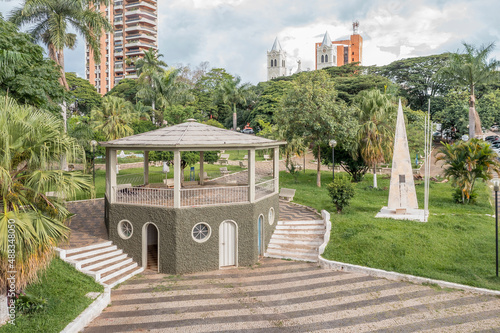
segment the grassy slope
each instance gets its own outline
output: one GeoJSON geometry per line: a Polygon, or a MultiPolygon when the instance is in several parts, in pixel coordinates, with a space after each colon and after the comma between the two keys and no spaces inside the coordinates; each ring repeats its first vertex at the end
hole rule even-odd
{"type": "Polygon", "coordinates": [[[85,296],[89,292],[103,292],[103,287],[95,282],[92,278],[77,271],[71,266],[59,259],[53,259],[49,267],[41,276],[40,280],[36,283],[27,287],[25,292],[47,299],[47,304],[45,310],[29,315],[17,315],[15,326],[6,324],[0,328],[0,333],[11,332],[59,332],[73,320],[93,302],[93,300],[85,296]]]}
{"type": "MultiPolygon", "coordinates": [[[[452,187],[448,184],[431,183],[429,205],[431,214],[428,223],[373,218],[381,207],[387,205],[389,180],[378,176],[379,187],[387,189],[377,190],[368,188],[373,182],[372,175],[367,175],[364,181],[356,185],[356,193],[350,206],[341,214],[332,214],[332,227],[331,240],[326,249],[323,257],[333,260],[449,281],[480,287],[500,290],[500,279],[495,277],[495,219],[485,214],[494,214],[490,201],[489,189],[482,182],[477,187],[479,194],[478,203],[474,205],[463,205],[455,204],[452,199],[452,187]]],[[[322,173],[323,187],[318,189],[315,185],[316,173],[308,170],[306,174],[300,173],[296,184],[292,176],[282,172],[280,185],[297,189],[294,201],[320,210],[335,211],[326,190],[326,184],[331,181],[331,172],[322,173]]],[[[420,207],[423,207],[424,184],[416,186],[420,207]]]]}

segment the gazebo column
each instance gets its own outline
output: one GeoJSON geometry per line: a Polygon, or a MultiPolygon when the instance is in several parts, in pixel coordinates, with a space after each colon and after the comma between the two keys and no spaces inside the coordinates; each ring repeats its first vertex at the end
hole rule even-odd
{"type": "Polygon", "coordinates": [[[204,152],[202,151],[200,151],[200,168],[199,173],[200,185],[203,185],[204,183],[204,176],[203,178],[204,170],[204,152]]]}
{"type": "Polygon", "coordinates": [[[144,168],[143,166],[144,172],[144,185],[150,184],[149,183],[149,151],[144,151],[144,168]]]}
{"type": "Polygon", "coordinates": [[[106,197],[110,203],[115,203],[116,184],[116,180],[117,150],[109,149],[111,148],[106,148],[106,197]]]}
{"type": "Polygon", "coordinates": [[[174,150],[174,204],[174,208],[180,208],[181,206],[181,197],[180,193],[181,185],[181,154],[179,150],[174,150]]]}
{"type": "Polygon", "coordinates": [[[279,190],[279,147],[274,147],[273,150],[273,171],[274,187],[274,191],[276,194],[279,190]]]}
{"type": "Polygon", "coordinates": [[[249,200],[251,203],[255,202],[255,149],[252,149],[248,150],[248,174],[249,194],[249,200]]]}

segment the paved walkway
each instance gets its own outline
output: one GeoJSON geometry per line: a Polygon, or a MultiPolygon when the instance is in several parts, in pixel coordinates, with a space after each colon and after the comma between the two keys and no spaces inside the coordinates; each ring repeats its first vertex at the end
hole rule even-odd
{"type": "Polygon", "coordinates": [[[265,258],[256,266],[178,276],[170,276],[148,272],[128,281],[112,292],[112,304],[84,331],[89,333],[106,332],[220,332],[228,333],[263,332],[415,332],[496,332],[500,331],[500,298],[455,290],[439,290],[426,286],[385,280],[357,273],[323,270],[315,264],[265,258]]]}

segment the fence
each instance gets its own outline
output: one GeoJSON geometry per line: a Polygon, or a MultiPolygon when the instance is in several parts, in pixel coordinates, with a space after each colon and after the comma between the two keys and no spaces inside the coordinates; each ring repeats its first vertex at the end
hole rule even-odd
{"type": "Polygon", "coordinates": [[[216,205],[232,203],[249,202],[248,198],[249,186],[229,186],[227,187],[212,187],[206,188],[184,189],[181,190],[181,206],[201,206],[216,205]]]}
{"type": "Polygon", "coordinates": [[[173,200],[174,194],[173,189],[139,188],[141,187],[127,187],[125,188],[116,186],[118,187],[114,187],[115,193],[115,203],[135,204],[152,206],[156,206],[173,207],[173,200]]]}
{"type": "Polygon", "coordinates": [[[256,184],[255,189],[255,196],[256,200],[273,193],[275,192],[275,184],[274,179],[272,179],[256,184]]]}

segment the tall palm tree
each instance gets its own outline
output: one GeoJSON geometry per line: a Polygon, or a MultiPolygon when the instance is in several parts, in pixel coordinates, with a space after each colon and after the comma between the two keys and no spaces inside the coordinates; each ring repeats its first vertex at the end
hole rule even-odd
{"type": "Polygon", "coordinates": [[[85,155],[83,150],[73,138],[61,133],[62,122],[53,115],[45,111],[18,105],[11,98],[5,98],[0,101],[0,127],[2,131],[0,138],[0,198],[3,208],[0,212],[0,292],[5,291],[7,271],[17,271],[16,284],[18,290],[36,279],[38,270],[48,264],[55,246],[70,235],[66,222],[67,218],[71,215],[65,207],[62,199],[47,195],[46,192],[51,191],[62,194],[66,197],[73,197],[78,191],[92,191],[91,178],[79,172],[67,172],[51,169],[63,153],[71,160],[83,160],[85,155]],[[8,267],[9,260],[8,252],[15,244],[15,269],[8,267]],[[8,230],[14,230],[14,244],[9,236],[8,230]]]}
{"type": "Polygon", "coordinates": [[[475,89],[478,85],[489,83],[495,79],[497,75],[496,69],[500,66],[500,61],[494,59],[488,60],[489,57],[495,46],[494,42],[488,45],[483,45],[477,48],[470,44],[464,43],[465,53],[461,54],[456,53],[451,55],[449,65],[443,68],[439,74],[445,79],[447,79],[459,86],[468,87],[470,95],[469,104],[469,135],[472,139],[477,135],[482,135],[481,121],[475,107],[475,89]]]}
{"type": "Polygon", "coordinates": [[[248,90],[250,86],[250,83],[241,84],[241,78],[238,76],[232,79],[227,79],[222,82],[217,88],[217,92],[216,93],[218,98],[222,103],[227,105],[233,109],[233,130],[236,130],[237,126],[237,122],[236,105],[239,103],[246,103],[246,98],[248,90]]]}
{"type": "MultiPolygon", "coordinates": [[[[101,3],[107,3],[107,0],[25,0],[23,6],[12,11],[10,18],[12,22],[19,26],[26,25],[32,25],[30,32],[36,42],[41,42],[45,44],[49,51],[49,57],[57,63],[60,67],[60,83],[68,91],[68,84],[65,77],[64,50],[66,48],[74,49],[76,42],[76,34],[67,32],[70,26],[78,33],[84,36],[93,52],[94,59],[99,62],[100,56],[100,39],[104,31],[111,31],[112,27],[103,14],[99,12],[98,8],[101,3]]],[[[66,108],[64,104],[63,108],[64,130],[66,132],[66,108]]]]}
{"type": "Polygon", "coordinates": [[[152,114],[152,120],[155,124],[155,118],[154,114],[156,106],[157,91],[154,87],[158,85],[157,81],[161,79],[162,75],[165,71],[166,63],[159,59],[164,55],[159,54],[157,50],[151,49],[144,52],[144,57],[137,60],[130,60],[135,63],[135,66],[137,71],[139,88],[137,96],[151,103],[153,111],[152,114]]]}
{"type": "Polygon", "coordinates": [[[135,132],[129,125],[134,121],[139,119],[139,114],[134,112],[133,111],[133,107],[131,103],[121,98],[113,96],[106,96],[103,100],[103,104],[101,108],[92,110],[91,114],[91,118],[94,124],[96,131],[100,131],[105,135],[107,140],[112,140],[131,135],[135,132]]]}
{"type": "Polygon", "coordinates": [[[394,132],[394,117],[396,113],[395,107],[386,96],[377,90],[366,90],[360,92],[355,99],[355,103],[358,109],[359,128],[357,134],[360,151],[361,156],[367,165],[373,168],[374,178],[374,183],[373,187],[377,188],[376,163],[382,163],[392,155],[394,132]]]}
{"type": "Polygon", "coordinates": [[[452,184],[457,187],[457,193],[461,194],[456,198],[462,203],[469,203],[474,193],[474,187],[477,179],[489,180],[493,178],[493,172],[500,176],[500,163],[497,159],[497,155],[488,143],[478,139],[473,139],[466,142],[460,141],[452,145],[445,143],[441,150],[441,154],[437,156],[437,160],[444,160],[448,166],[445,169],[445,176],[452,181],[452,184]]]}
{"type": "Polygon", "coordinates": [[[177,104],[181,104],[183,105],[188,102],[193,101],[193,96],[190,91],[189,86],[186,82],[181,80],[180,76],[181,70],[174,68],[168,68],[162,75],[154,76],[154,89],[156,93],[159,106],[163,108],[177,104]]]}

